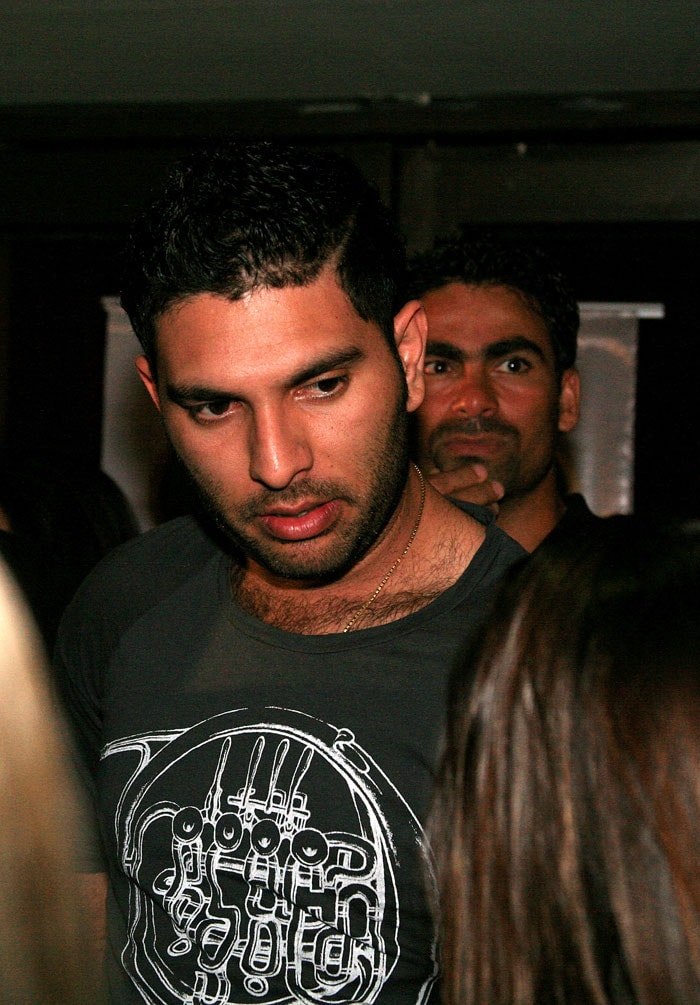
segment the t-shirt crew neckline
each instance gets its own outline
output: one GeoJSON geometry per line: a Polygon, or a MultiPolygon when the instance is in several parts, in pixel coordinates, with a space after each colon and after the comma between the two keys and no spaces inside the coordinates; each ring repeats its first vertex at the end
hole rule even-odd
{"type": "Polygon", "coordinates": [[[307,635],[288,631],[269,625],[243,610],[232,596],[230,589],[230,558],[223,554],[219,556],[218,583],[218,599],[225,611],[228,621],[246,635],[281,649],[297,652],[338,652],[381,644],[389,637],[418,629],[449,611],[478,589],[499,553],[498,537],[508,538],[496,527],[491,525],[486,528],[486,536],[467,567],[455,583],[423,608],[387,624],[354,629],[348,633],[312,634],[307,635]]]}

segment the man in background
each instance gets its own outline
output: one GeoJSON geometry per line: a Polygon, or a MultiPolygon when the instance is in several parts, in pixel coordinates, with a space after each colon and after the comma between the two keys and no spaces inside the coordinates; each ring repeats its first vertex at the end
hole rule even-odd
{"type": "Polygon", "coordinates": [[[580,378],[575,366],[579,320],[578,304],[564,276],[539,249],[528,247],[510,248],[491,241],[472,241],[465,234],[437,241],[432,250],[414,257],[409,266],[408,296],[422,301],[428,320],[424,400],[415,413],[415,458],[435,488],[455,500],[488,505],[497,512],[497,524],[530,552],[557,526],[579,526],[595,518],[580,495],[565,495],[557,459],[561,436],[575,428],[579,418],[580,378]]]}

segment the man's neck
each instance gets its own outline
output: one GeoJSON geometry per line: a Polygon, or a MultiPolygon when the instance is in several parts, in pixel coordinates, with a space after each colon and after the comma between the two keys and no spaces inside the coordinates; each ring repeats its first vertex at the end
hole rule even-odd
{"type": "Polygon", "coordinates": [[[519,497],[507,497],[501,502],[496,524],[525,548],[528,552],[532,552],[551,532],[564,514],[566,505],[558,490],[553,470],[530,494],[519,497]]]}
{"type": "Polygon", "coordinates": [[[351,631],[396,621],[427,605],[458,579],[483,540],[483,528],[427,486],[424,510],[411,548],[403,555],[418,513],[420,490],[415,482],[405,502],[403,518],[395,523],[363,560],[346,575],[331,584],[275,579],[253,564],[232,569],[232,593],[242,608],[265,623],[298,634],[327,634],[343,632],[352,621],[351,631]],[[359,618],[355,618],[400,557],[400,561],[376,597],[359,618]]]}

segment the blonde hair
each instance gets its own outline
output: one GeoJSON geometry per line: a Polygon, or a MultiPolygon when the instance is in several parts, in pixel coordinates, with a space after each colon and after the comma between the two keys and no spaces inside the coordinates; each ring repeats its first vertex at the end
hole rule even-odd
{"type": "Polygon", "coordinates": [[[44,651],[36,628],[19,589],[4,564],[0,562],[0,998],[15,1005],[71,1005],[95,1001],[95,975],[86,974],[81,905],[72,862],[77,834],[78,814],[62,726],[49,681],[44,651]]]}

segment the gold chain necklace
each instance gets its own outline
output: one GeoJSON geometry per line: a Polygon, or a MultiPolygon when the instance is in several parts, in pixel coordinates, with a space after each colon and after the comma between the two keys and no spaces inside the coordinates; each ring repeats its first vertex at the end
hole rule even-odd
{"type": "Polygon", "coordinates": [[[417,465],[412,464],[419,478],[421,489],[420,507],[417,518],[410,535],[408,542],[403,551],[393,564],[370,597],[355,613],[343,629],[343,633],[347,633],[367,611],[377,598],[389,580],[406,556],[410,549],[416,536],[422,518],[426,493],[424,477],[417,465]]]}

